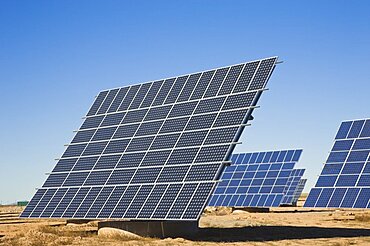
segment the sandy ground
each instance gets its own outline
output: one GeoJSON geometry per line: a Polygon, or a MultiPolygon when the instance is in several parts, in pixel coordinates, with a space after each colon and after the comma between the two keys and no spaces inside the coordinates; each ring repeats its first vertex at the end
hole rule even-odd
{"type": "Polygon", "coordinates": [[[97,236],[97,221],[78,225],[67,225],[65,220],[39,220],[19,219],[18,215],[24,208],[13,206],[0,207],[0,245],[27,245],[31,246],[48,245],[130,245],[216,245],[222,243],[228,245],[336,245],[370,245],[370,211],[360,210],[316,210],[290,207],[273,209],[269,212],[248,212],[240,210],[233,211],[229,208],[207,209],[200,221],[200,227],[207,228],[208,232],[195,238],[167,238],[163,239],[149,238],[143,238],[132,240],[120,235],[106,236],[97,236]]]}

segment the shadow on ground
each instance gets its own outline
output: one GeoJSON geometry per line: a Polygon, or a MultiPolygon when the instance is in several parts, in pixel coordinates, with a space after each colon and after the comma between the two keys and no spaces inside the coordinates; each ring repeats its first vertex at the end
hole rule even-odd
{"type": "Polygon", "coordinates": [[[333,228],[309,227],[283,226],[260,226],[256,227],[226,228],[201,228],[196,235],[184,237],[189,240],[196,241],[226,242],[255,241],[272,241],[292,239],[314,239],[323,238],[346,237],[357,237],[370,236],[370,229],[333,228]]]}
{"type": "Polygon", "coordinates": [[[287,210],[289,211],[283,210],[285,211],[269,211],[269,213],[305,213],[320,212],[332,212],[336,210],[287,210]]]}

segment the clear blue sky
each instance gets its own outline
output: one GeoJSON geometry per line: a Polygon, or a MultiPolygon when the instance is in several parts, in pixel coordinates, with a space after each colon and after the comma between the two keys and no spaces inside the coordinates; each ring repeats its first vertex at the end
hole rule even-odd
{"type": "Polygon", "coordinates": [[[261,98],[252,126],[244,132],[243,139],[244,145],[238,147],[237,151],[258,151],[287,148],[303,148],[304,152],[299,166],[307,168],[308,187],[313,186],[326,158],[341,120],[370,117],[370,28],[369,1],[145,1],[4,1],[0,1],[0,108],[1,112],[0,127],[0,202],[5,203],[31,198],[36,188],[41,186],[45,179],[45,172],[50,172],[55,164],[54,158],[58,158],[73,135],[72,131],[78,128],[94,97],[100,90],[228,65],[255,59],[277,55],[285,62],[277,67],[269,83],[270,90],[261,98]]]}

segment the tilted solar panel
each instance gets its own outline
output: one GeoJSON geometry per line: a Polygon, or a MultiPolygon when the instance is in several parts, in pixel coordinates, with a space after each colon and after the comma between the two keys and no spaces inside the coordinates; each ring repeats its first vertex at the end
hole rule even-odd
{"type": "Polygon", "coordinates": [[[370,208],[370,162],[369,158],[370,146],[370,119],[347,121],[342,122],[335,138],[334,144],[321,173],[315,186],[310,192],[304,205],[306,207],[322,207],[345,208],[370,208]]]}
{"type": "Polygon", "coordinates": [[[295,204],[297,203],[300,197],[301,196],[304,189],[305,185],[307,181],[307,179],[300,179],[293,196],[293,200],[292,203],[295,204]]]}
{"type": "Polygon", "coordinates": [[[41,218],[112,218],[164,220],[197,220],[202,212],[223,168],[250,116],[275,66],[277,57],[273,57],[232,66],[161,80],[114,89],[100,92],[88,112],[85,120],[44,184],[37,192],[20,217],[41,218]]]}
{"type": "Polygon", "coordinates": [[[294,201],[294,195],[300,181],[305,171],[305,169],[293,169],[289,178],[285,189],[284,190],[284,196],[281,202],[282,205],[293,205],[294,201]]]}
{"type": "Polygon", "coordinates": [[[226,167],[216,188],[214,193],[211,198],[208,206],[254,207],[278,207],[284,196],[284,190],[287,186],[288,180],[294,168],[295,163],[299,160],[302,150],[289,150],[265,152],[245,153],[233,154],[231,159],[232,164],[226,167]]]}

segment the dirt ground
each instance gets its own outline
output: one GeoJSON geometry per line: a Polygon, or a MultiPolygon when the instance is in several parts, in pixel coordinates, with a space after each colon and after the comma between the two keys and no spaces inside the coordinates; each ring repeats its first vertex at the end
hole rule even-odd
{"type": "Polygon", "coordinates": [[[167,238],[163,239],[149,238],[130,239],[122,235],[98,236],[97,229],[97,222],[90,222],[85,224],[75,225],[66,224],[65,220],[21,219],[17,217],[24,207],[8,206],[1,206],[0,211],[0,245],[26,245],[30,246],[51,245],[87,245],[91,246],[98,245],[157,245],[161,246],[168,245],[218,245],[222,243],[226,245],[320,245],[336,245],[340,246],[349,245],[370,245],[370,211],[360,210],[329,210],[307,209],[299,207],[274,208],[268,212],[248,212],[240,210],[233,211],[229,208],[207,208],[200,221],[200,227],[207,228],[207,232],[195,238],[167,238]]]}

